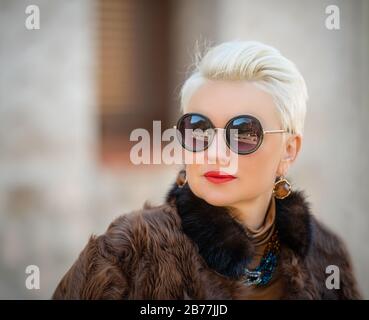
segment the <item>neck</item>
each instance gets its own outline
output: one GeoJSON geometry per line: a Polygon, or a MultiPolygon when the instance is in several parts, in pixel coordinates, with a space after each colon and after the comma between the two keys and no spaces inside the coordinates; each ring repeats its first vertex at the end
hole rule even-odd
{"type": "Polygon", "coordinates": [[[272,195],[272,191],[268,191],[254,198],[242,201],[230,207],[230,211],[234,218],[238,220],[241,224],[249,230],[257,230],[263,225],[265,218],[267,212],[269,207],[272,195]]]}
{"type": "MultiPolygon", "coordinates": [[[[181,188],[174,182],[173,186],[167,194],[166,200],[169,205],[175,207],[182,230],[196,245],[200,254],[204,259],[209,267],[226,276],[237,279],[244,274],[244,268],[254,254],[255,246],[247,235],[242,224],[231,218],[230,211],[223,207],[212,206],[194,195],[187,184],[181,188]]],[[[311,244],[311,237],[313,220],[310,210],[310,204],[306,201],[304,191],[294,190],[287,198],[282,200],[276,199],[276,218],[275,222],[282,245],[289,248],[300,257],[305,257],[311,244]]],[[[173,215],[175,219],[178,217],[173,215]]]]}

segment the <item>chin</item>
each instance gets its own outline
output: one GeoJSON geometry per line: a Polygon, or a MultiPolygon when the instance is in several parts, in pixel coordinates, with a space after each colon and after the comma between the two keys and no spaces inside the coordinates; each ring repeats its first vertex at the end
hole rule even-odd
{"type": "Polygon", "coordinates": [[[209,190],[204,189],[203,191],[196,195],[206,201],[208,204],[216,206],[231,206],[234,202],[235,204],[235,199],[231,198],[228,193],[213,192],[209,190]]]}
{"type": "Polygon", "coordinates": [[[228,185],[227,188],[223,188],[227,186],[225,184],[222,188],[220,185],[214,185],[202,179],[200,180],[196,180],[191,183],[193,181],[189,181],[190,188],[195,195],[200,198],[207,202],[208,204],[221,207],[222,206],[231,206],[239,200],[234,196],[237,195],[237,187],[228,185]]]}
{"type": "Polygon", "coordinates": [[[229,201],[217,198],[215,198],[207,197],[203,199],[210,205],[222,207],[229,206],[234,202],[230,201],[229,201]]]}

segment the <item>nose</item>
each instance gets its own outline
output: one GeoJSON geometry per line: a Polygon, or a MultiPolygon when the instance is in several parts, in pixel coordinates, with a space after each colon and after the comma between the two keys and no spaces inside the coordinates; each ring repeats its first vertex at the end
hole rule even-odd
{"type": "Polygon", "coordinates": [[[218,164],[222,166],[226,166],[228,165],[230,160],[230,156],[227,153],[229,152],[228,147],[225,141],[224,136],[224,129],[220,128],[216,128],[215,131],[215,135],[212,141],[207,150],[207,159],[209,164],[218,164]]]}

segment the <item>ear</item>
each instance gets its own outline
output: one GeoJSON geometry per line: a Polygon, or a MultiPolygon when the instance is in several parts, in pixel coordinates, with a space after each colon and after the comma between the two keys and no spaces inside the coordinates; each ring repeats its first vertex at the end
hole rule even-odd
{"type": "Polygon", "coordinates": [[[300,134],[291,134],[286,140],[283,147],[282,155],[277,171],[277,176],[282,176],[280,175],[286,176],[288,169],[296,159],[301,149],[302,141],[302,135],[300,134]]]}

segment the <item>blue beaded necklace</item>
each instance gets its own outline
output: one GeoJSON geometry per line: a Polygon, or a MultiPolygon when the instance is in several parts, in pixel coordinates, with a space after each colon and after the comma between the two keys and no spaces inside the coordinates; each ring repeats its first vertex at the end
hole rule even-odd
{"type": "Polygon", "coordinates": [[[260,263],[254,270],[250,270],[247,268],[244,269],[245,273],[242,280],[245,285],[249,286],[253,285],[260,286],[264,286],[268,284],[272,278],[278,262],[280,247],[278,236],[278,231],[276,230],[267,244],[264,250],[263,256],[260,263]]]}

